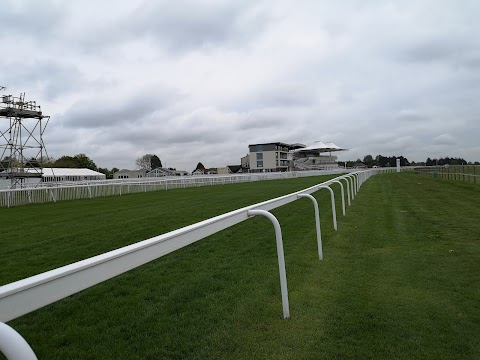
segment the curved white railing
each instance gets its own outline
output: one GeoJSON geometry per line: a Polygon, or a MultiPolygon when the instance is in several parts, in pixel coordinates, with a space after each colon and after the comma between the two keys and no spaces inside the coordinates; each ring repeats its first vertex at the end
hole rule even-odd
{"type": "MultiPolygon", "coordinates": [[[[333,190],[329,188],[328,184],[346,176],[350,176],[358,180],[355,187],[359,187],[371,176],[381,172],[390,172],[395,169],[374,169],[341,176],[303,190],[229,212],[149,239],[40,274],[5,285],[0,287],[0,322],[7,322],[95,285],[147,263],[213,234],[246,220],[253,215],[262,215],[271,210],[297,200],[304,195],[309,195],[317,191],[321,188],[328,188],[333,195],[333,190]]],[[[284,317],[289,317],[288,304],[288,296],[286,308],[283,291],[282,300],[284,311],[284,317]]],[[[317,235],[319,235],[320,225],[318,221],[317,235]]],[[[332,197],[332,213],[335,205],[332,197]]],[[[277,231],[277,249],[279,249],[278,235],[277,231]]],[[[322,256],[320,243],[319,256],[322,256]]],[[[0,351],[6,351],[3,346],[0,351]]],[[[283,254],[283,245],[280,253],[283,254]]]]}

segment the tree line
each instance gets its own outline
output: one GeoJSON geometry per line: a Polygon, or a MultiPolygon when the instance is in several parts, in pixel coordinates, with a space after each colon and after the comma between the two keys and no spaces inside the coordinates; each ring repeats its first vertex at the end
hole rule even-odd
{"type": "Polygon", "coordinates": [[[477,161],[473,162],[468,162],[464,159],[459,157],[448,157],[436,159],[427,158],[426,162],[421,162],[409,161],[406,157],[402,156],[387,156],[377,155],[375,158],[371,155],[365,155],[362,161],[360,158],[355,161],[339,162],[340,166],[354,167],[363,164],[370,168],[375,166],[378,167],[396,167],[396,159],[400,159],[400,166],[422,166],[447,165],[480,165],[480,162],[477,161]]]}
{"type": "Polygon", "coordinates": [[[374,167],[396,167],[396,160],[400,158],[400,166],[410,166],[411,164],[409,160],[403,156],[392,156],[388,157],[388,156],[377,155],[375,158],[371,155],[365,155],[362,161],[360,158],[355,161],[339,162],[340,166],[354,167],[362,164],[369,168],[374,167]]]}

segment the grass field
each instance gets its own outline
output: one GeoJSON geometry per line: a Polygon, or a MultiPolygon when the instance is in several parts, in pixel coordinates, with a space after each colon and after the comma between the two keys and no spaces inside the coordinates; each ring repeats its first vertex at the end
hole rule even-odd
{"type": "MultiPolygon", "coordinates": [[[[271,224],[266,219],[254,218],[127,273],[8,323],[26,338],[40,359],[328,359],[480,359],[480,249],[480,192],[478,185],[430,178],[410,173],[377,175],[366,182],[344,217],[339,214],[339,232],[333,232],[327,192],[315,197],[320,199],[325,261],[318,262],[312,204],[305,198],[273,211],[282,225],[292,319],[283,321],[274,236],[271,224]]],[[[307,187],[324,179],[304,178],[299,179],[176,190],[119,197],[0,209],[2,223],[0,284],[6,283],[178,228],[227,211],[307,187]]]]}

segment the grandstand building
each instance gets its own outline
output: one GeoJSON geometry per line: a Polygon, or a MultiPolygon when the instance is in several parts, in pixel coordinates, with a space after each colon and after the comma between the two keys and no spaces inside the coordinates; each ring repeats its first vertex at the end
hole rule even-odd
{"type": "Polygon", "coordinates": [[[311,145],[307,147],[294,149],[290,152],[291,160],[291,169],[296,171],[301,170],[324,170],[338,168],[338,163],[337,156],[331,154],[332,152],[345,151],[347,149],[341,148],[332,142],[324,143],[320,141],[316,141],[311,145]]]}
{"type": "MultiPolygon", "coordinates": [[[[294,150],[296,146],[280,142],[273,142],[271,143],[257,144],[249,145],[249,152],[250,172],[283,172],[289,170],[289,151],[294,150]]],[[[301,145],[300,143],[295,145],[301,145]]]]}
{"type": "Polygon", "coordinates": [[[346,150],[333,143],[325,143],[317,141],[307,147],[300,143],[290,144],[277,142],[249,145],[249,149],[248,160],[250,168],[250,172],[277,172],[290,171],[313,170],[322,170],[338,168],[337,156],[332,155],[332,152],[342,151],[346,150]]]}

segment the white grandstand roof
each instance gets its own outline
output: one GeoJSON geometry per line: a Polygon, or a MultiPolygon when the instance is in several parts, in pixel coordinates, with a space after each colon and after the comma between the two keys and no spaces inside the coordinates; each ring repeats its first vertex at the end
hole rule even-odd
{"type": "Polygon", "coordinates": [[[313,144],[307,147],[294,150],[294,152],[306,152],[311,151],[326,152],[343,151],[348,149],[341,148],[332,142],[324,143],[321,141],[315,141],[313,144]]]}
{"type": "MultiPolygon", "coordinates": [[[[105,174],[85,168],[43,168],[43,177],[74,176],[79,176],[77,177],[86,176],[90,176],[105,177],[105,174]]],[[[40,169],[35,169],[25,169],[26,172],[33,173],[37,173],[40,169]]]]}

